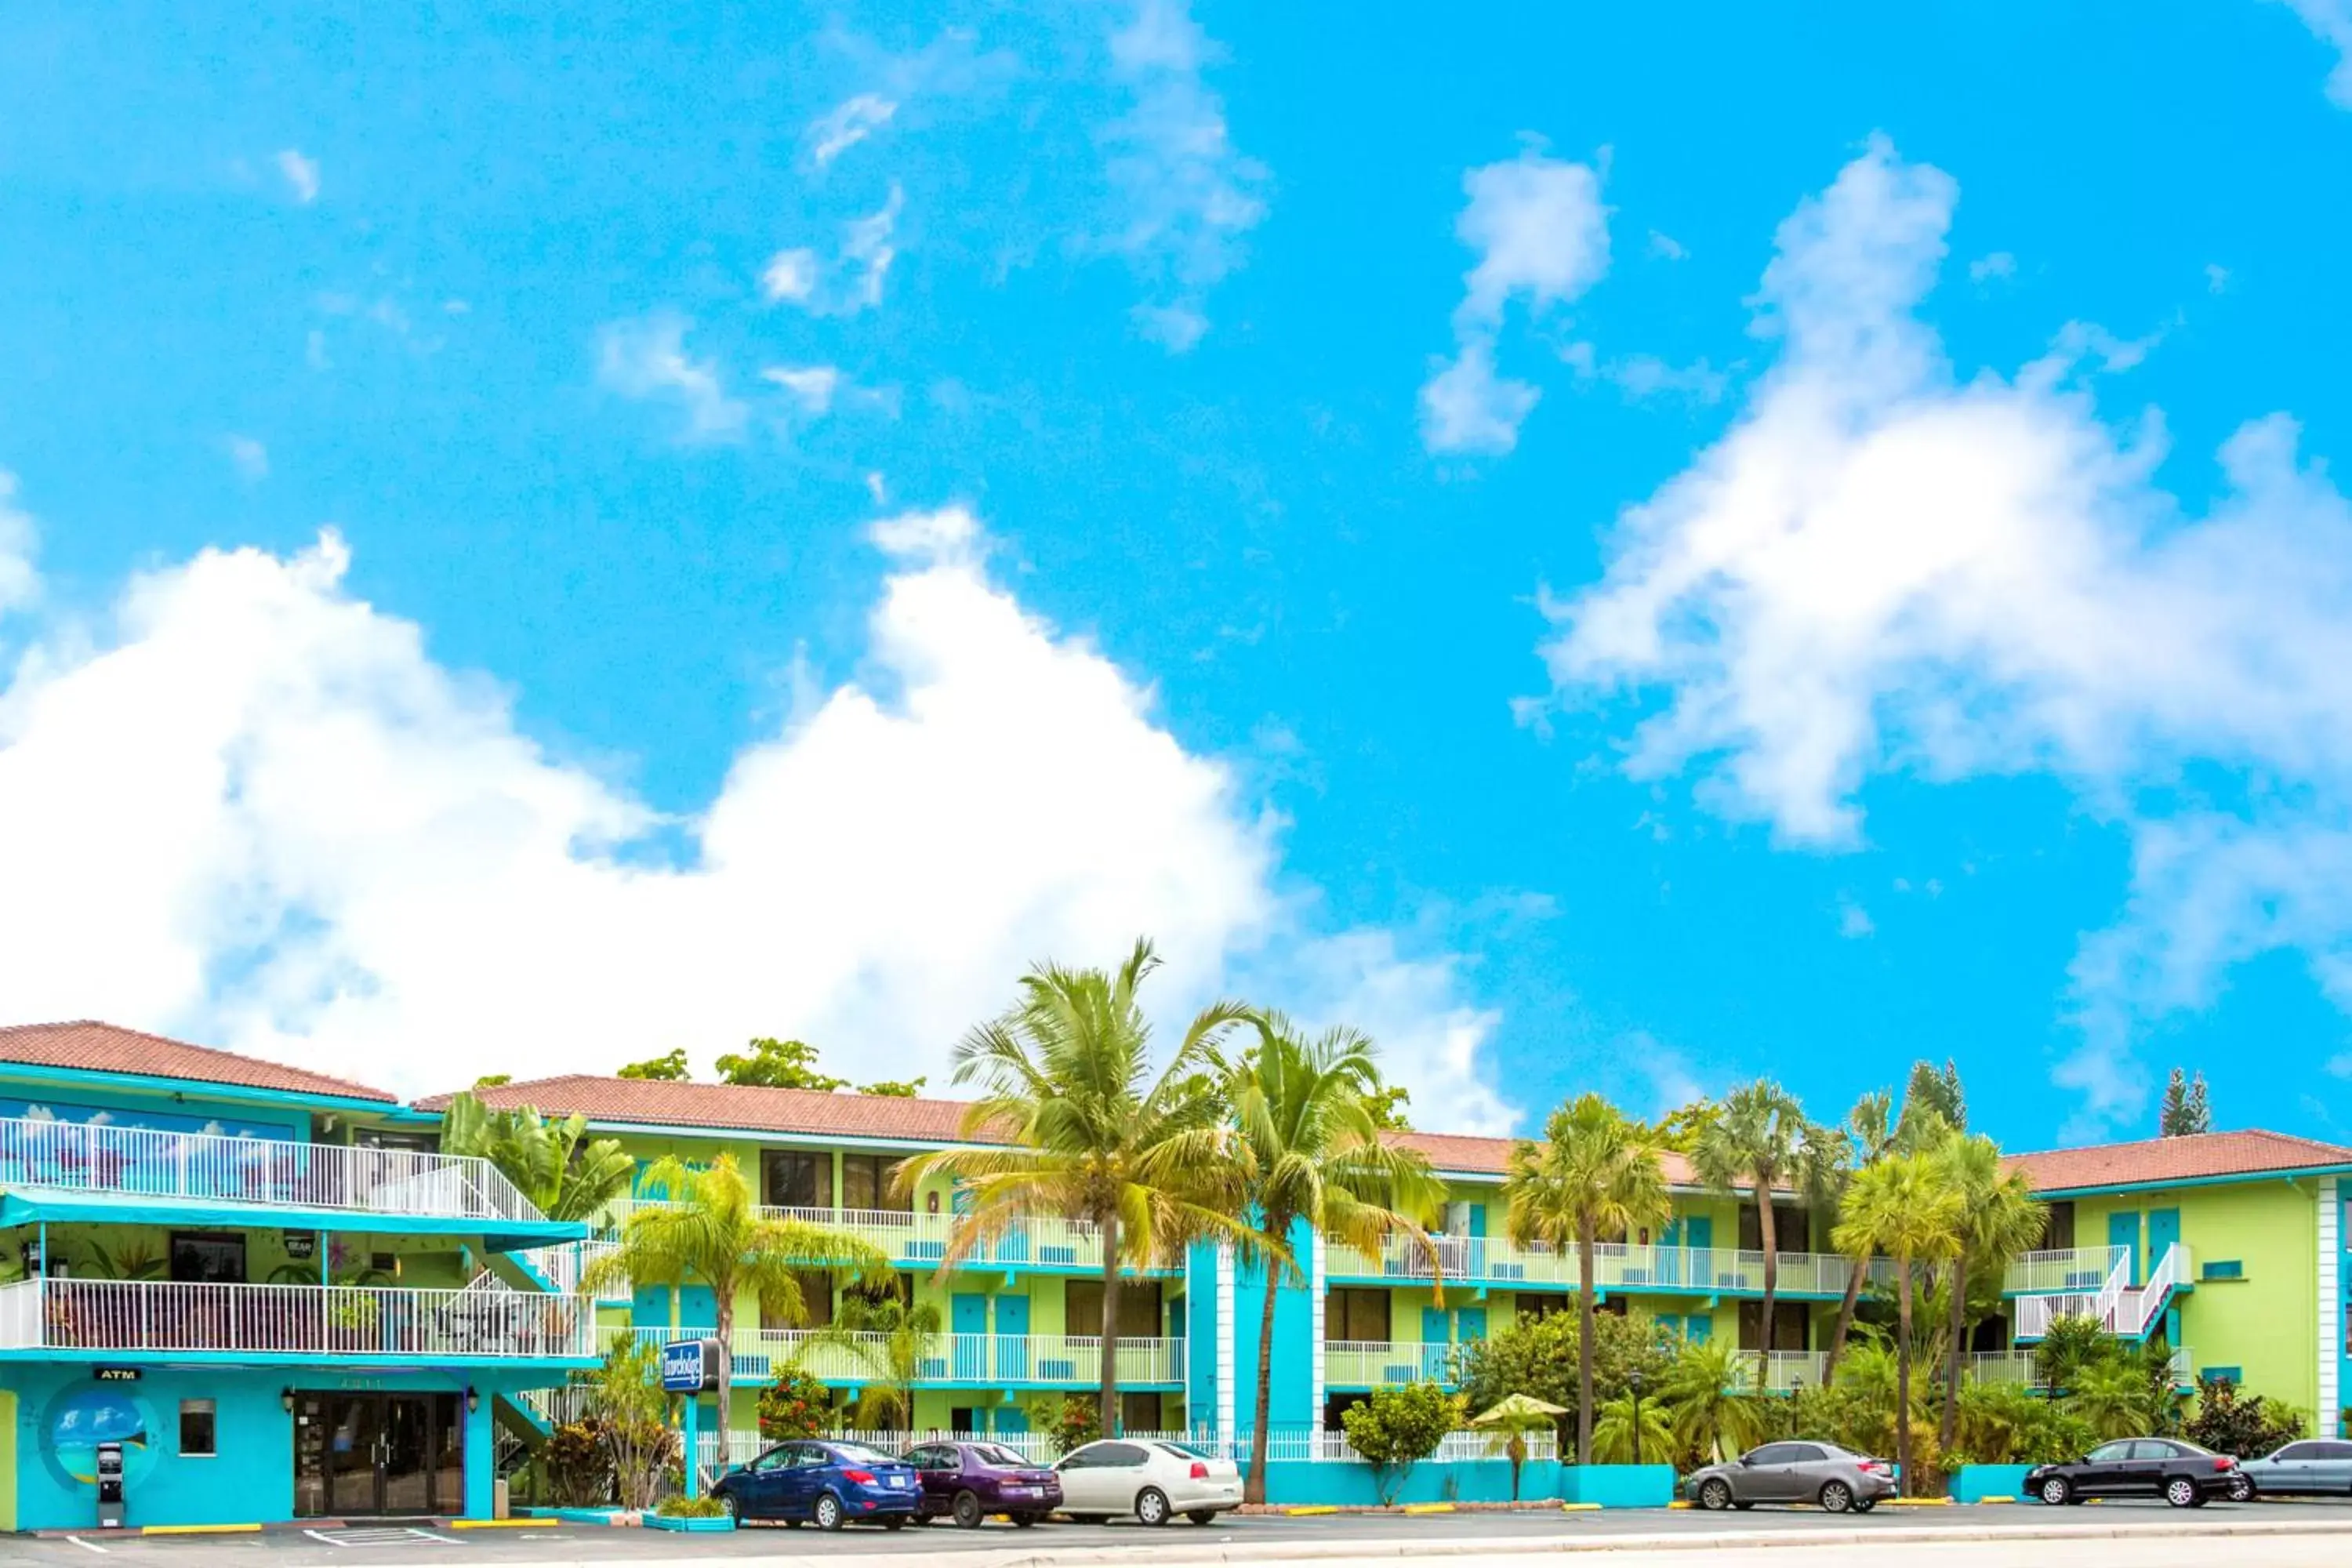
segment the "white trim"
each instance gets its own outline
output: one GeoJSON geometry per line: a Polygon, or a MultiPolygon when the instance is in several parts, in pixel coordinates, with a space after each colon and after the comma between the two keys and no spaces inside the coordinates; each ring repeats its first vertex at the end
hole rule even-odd
{"type": "Polygon", "coordinates": [[[1236,1430],[1235,1406],[1236,1394],[1235,1257],[1230,1242],[1218,1245],[1216,1283],[1219,1342],[1215,1383],[1215,1404],[1217,1430],[1229,1433],[1236,1430]]]}
{"type": "Polygon", "coordinates": [[[2317,1183],[2318,1219],[2316,1229],[2317,1260],[2317,1430],[2326,1431],[2335,1427],[2342,1405],[2339,1375],[2343,1328],[2340,1281],[2344,1265],[2338,1181],[2328,1177],[2317,1183]]]}
{"type": "Polygon", "coordinates": [[[1323,1415],[1327,1396],[1326,1340],[1326,1240],[1319,1230],[1312,1233],[1309,1270],[1311,1311],[1309,1327],[1310,1389],[1309,1429],[1318,1433],[1323,1429],[1323,1415]]]}

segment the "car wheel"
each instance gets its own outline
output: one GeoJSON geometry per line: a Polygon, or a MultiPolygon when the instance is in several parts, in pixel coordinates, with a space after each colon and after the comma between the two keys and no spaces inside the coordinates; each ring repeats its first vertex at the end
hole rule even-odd
{"type": "Polygon", "coordinates": [[[2165,1483],[2164,1495],[2168,1503],[2176,1508],[2188,1508],[2195,1506],[2200,1500],[2195,1481],[2185,1476],[2172,1478],[2165,1483]]]}
{"type": "Polygon", "coordinates": [[[1188,1510],[1186,1517],[1196,1526],[1207,1526],[1213,1523],[1217,1516],[1217,1510],[1206,1509],[1188,1510]]]}
{"type": "Polygon", "coordinates": [[[985,1511],[976,1494],[970,1489],[958,1491],[952,1501],[951,1510],[954,1521],[959,1528],[971,1530],[980,1528],[984,1521],[985,1511]]]}
{"type": "Polygon", "coordinates": [[[740,1498],[730,1491],[725,1495],[723,1500],[728,1516],[731,1523],[740,1528],[746,1521],[740,1498]]]}
{"type": "Polygon", "coordinates": [[[2256,1487],[2251,1479],[2242,1472],[2233,1474],[2229,1493],[2230,1500],[2241,1503],[2252,1501],[2256,1494],[2256,1487]]]}
{"type": "Polygon", "coordinates": [[[1153,1527],[1163,1526],[1168,1521],[1172,1511],[1166,1495],[1155,1488],[1146,1488],[1137,1495],[1134,1509],[1135,1517],[1144,1525],[1153,1527]]]}
{"type": "Polygon", "coordinates": [[[830,1531],[840,1531],[845,1521],[845,1510],[839,1499],[828,1492],[820,1495],[814,1506],[814,1521],[820,1530],[830,1531]]]}
{"type": "Polygon", "coordinates": [[[1706,1480],[1699,1489],[1697,1501],[1703,1510],[1719,1511],[1728,1508],[1732,1501],[1730,1488],[1727,1482],[1718,1478],[1706,1480]]]}
{"type": "Polygon", "coordinates": [[[1832,1479],[1822,1486],[1818,1495],[1819,1506],[1829,1513],[1844,1513],[1853,1506],[1853,1497],[1850,1488],[1841,1481],[1832,1479]]]}
{"type": "Polygon", "coordinates": [[[2053,1477],[2044,1480],[2040,1489],[2040,1496],[2042,1502],[2050,1506],[2064,1506],[2074,1501],[2072,1487],[2063,1477],[2053,1477]]]}
{"type": "Polygon", "coordinates": [[[1025,1529],[1033,1528],[1039,1522],[1039,1515],[1028,1512],[1021,1512],[1011,1515],[1013,1522],[1017,1528],[1025,1529]]]}

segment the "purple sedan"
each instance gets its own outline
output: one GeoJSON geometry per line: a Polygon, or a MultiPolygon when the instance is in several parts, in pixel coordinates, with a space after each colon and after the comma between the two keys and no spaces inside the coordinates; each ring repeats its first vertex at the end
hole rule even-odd
{"type": "Polygon", "coordinates": [[[1053,1468],[1031,1463],[1005,1446],[977,1440],[933,1442],[914,1447],[905,1456],[919,1480],[919,1519],[925,1522],[942,1516],[951,1517],[961,1528],[977,1529],[990,1513],[1006,1513],[1016,1526],[1027,1528],[1061,1506],[1064,1498],[1059,1479],[1053,1468]]]}

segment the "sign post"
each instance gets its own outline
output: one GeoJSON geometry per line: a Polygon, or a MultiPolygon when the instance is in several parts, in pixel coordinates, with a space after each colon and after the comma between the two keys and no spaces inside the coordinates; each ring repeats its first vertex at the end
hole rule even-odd
{"type": "MultiPolygon", "coordinates": [[[[701,1338],[667,1342],[661,1354],[662,1385],[665,1391],[684,1395],[681,1428],[683,1449],[682,1471],[685,1495],[691,1499],[701,1495],[698,1442],[698,1394],[717,1387],[718,1355],[726,1352],[716,1339],[701,1338]]],[[[721,1454],[719,1460],[723,1468],[726,1457],[721,1454]]]]}

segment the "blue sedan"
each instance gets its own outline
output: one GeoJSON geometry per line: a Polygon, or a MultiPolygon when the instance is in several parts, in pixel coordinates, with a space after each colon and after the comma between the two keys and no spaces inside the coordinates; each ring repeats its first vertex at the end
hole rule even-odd
{"type": "Polygon", "coordinates": [[[877,1522],[897,1531],[916,1516],[920,1492],[916,1470],[904,1461],[856,1443],[792,1440],[772,1446],[748,1464],[723,1475],[711,1489],[738,1522],[774,1519],[793,1527],[810,1521],[822,1530],[838,1530],[850,1521],[877,1522]]]}

